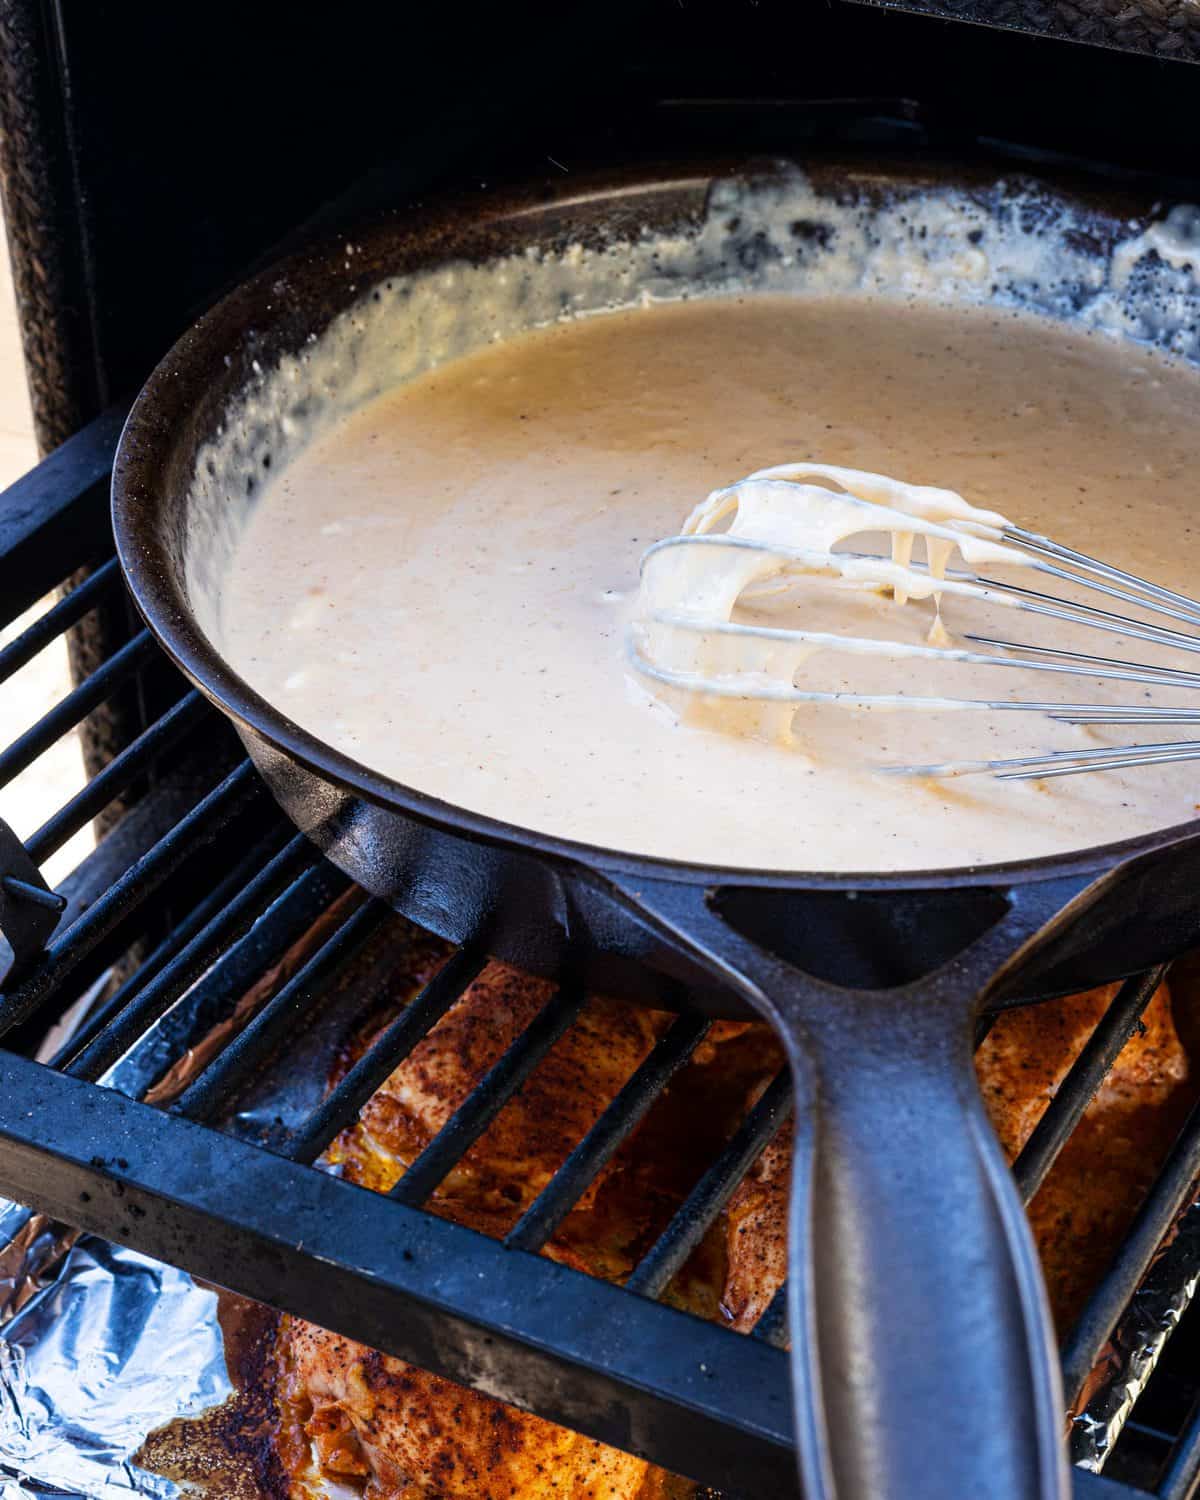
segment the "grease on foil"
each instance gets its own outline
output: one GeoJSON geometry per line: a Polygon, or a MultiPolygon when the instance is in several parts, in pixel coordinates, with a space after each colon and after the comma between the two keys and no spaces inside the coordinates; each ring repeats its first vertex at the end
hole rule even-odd
{"type": "Polygon", "coordinates": [[[127,1249],[88,1239],[71,1248],[54,1282],[30,1300],[0,1333],[0,1500],[21,1500],[52,1494],[86,1497],[144,1496],[167,1500],[182,1493],[176,1483],[139,1469],[130,1461],[150,1431],[175,1416],[196,1415],[231,1396],[215,1294],[201,1288],[186,1274],[127,1249]]]}

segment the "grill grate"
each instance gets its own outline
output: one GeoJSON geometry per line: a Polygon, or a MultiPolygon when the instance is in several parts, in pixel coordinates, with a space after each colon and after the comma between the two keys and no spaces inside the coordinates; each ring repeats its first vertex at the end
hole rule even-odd
{"type": "Polygon", "coordinates": [[[684,1012],[675,1021],[551,1180],[505,1238],[507,1248],[536,1252],[542,1249],[583,1193],[641,1121],[677,1071],[689,1060],[710,1029],[706,1019],[684,1012]]]}
{"type": "Polygon", "coordinates": [[[1126,981],[1085,1045],[1058,1091],[1053,1107],[1044,1113],[1013,1166],[1024,1203],[1030,1204],[1089,1103],[1139,1023],[1143,1013],[1165,975],[1167,966],[1163,965],[1126,981]]]}
{"type": "MultiPolygon", "coordinates": [[[[361,898],[277,812],[248,762],[237,759],[219,715],[179,681],[169,708],[25,843],[38,863],[116,798],[139,784],[151,789],[60,889],[68,910],[42,953],[20,955],[0,1001],[0,1190],[55,1217],[138,1248],[468,1383],[486,1365],[489,1390],[708,1483],[747,1494],[794,1494],[782,1291],[745,1339],[657,1301],[793,1105],[786,1075],[772,1082],[621,1289],[592,1279],[537,1254],[707,1035],[708,1022],[683,1009],[500,1245],[420,1208],[578,1015],[585,996],[565,981],[385,1199],[310,1166],[481,971],[484,952],[464,946],[382,1032],[329,1094],[268,1130],[238,1121],[236,1099],[290,1048],[393,917],[379,902],[361,898]],[[139,1101],[178,1057],[323,918],[322,937],[182,1093],[155,1109],[139,1101]],[[38,1034],[120,957],[137,950],[137,960],[46,1065],[30,1060],[38,1034]]],[[[1200,1268],[1200,1108],[1189,1120],[1136,1222],[1063,1351],[1068,1387],[1077,1388],[1110,1341],[1137,1340],[1144,1356],[1137,1391],[1164,1354],[1107,1465],[1120,1484],[1077,1470],[1077,1494],[1191,1496],[1200,1478],[1200,1383],[1189,1373],[1192,1326],[1166,1344],[1200,1268]],[[1147,1332],[1150,1290],[1172,1310],[1147,1332]]],[[[119,425],[111,416],[89,428],[18,486],[21,507],[0,506],[0,580],[19,577],[8,610],[13,614],[84,564],[100,562],[88,580],[0,653],[1,681],[120,587],[115,562],[98,555],[105,517],[103,478],[119,425]]],[[[1027,1144],[1015,1168],[1026,1201],[1035,1193],[1142,1014],[1163,971],[1125,982],[1027,1144]]],[[[0,786],[158,656],[143,631],[7,749],[0,747],[0,786]]],[[[30,1211],[0,1213],[0,1238],[10,1236],[30,1211]]]]}

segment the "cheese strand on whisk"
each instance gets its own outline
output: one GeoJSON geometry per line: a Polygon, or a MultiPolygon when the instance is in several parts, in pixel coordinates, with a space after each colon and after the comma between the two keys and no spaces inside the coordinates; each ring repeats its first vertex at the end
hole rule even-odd
{"type": "MultiPolygon", "coordinates": [[[[906,483],[880,474],[832,465],[796,463],[764,469],[710,494],[685,520],[679,534],[656,543],[643,556],[637,609],[629,634],[629,661],[654,693],[683,713],[690,698],[721,707],[716,726],[788,742],[796,708],[807,703],[847,708],[1018,711],[1079,723],[1200,722],[1200,710],[1187,703],[1161,708],[1162,718],[1147,718],[1148,703],[1107,704],[815,689],[797,679],[817,653],[1016,668],[1048,674],[1192,690],[1200,686],[1200,672],[969,634],[970,647],[954,647],[941,622],[941,597],[964,597],[1185,652],[1200,651],[1200,603],[1018,527],[1004,515],[974,507],[955,491],[906,483]],[[888,591],[898,604],[933,598],[936,609],[926,645],[811,627],[785,628],[734,619],[736,609],[774,592],[793,591],[809,606],[818,598],[817,581],[826,589],[888,591]],[[978,573],[982,565],[1032,571],[1083,590],[1083,602],[978,573]],[[891,556],[834,549],[852,538],[870,532],[890,535],[891,556]],[[924,567],[911,560],[916,539],[925,545],[924,567]],[[960,572],[946,569],[955,550],[967,567],[960,572]],[[1133,616],[1106,606],[1113,600],[1140,613],[1133,616]],[[1191,627],[1187,632],[1158,622],[1165,617],[1191,627]],[[1103,607],[1085,596],[1105,595],[1103,607]]],[[[1179,759],[1188,747],[1113,747],[1113,752],[1152,765],[1157,754],[1179,759]]],[[[1013,762],[974,762],[972,768],[1037,776],[1039,756],[1013,762]]],[[[910,769],[932,774],[962,774],[962,761],[910,769]]],[[[1080,756],[1078,770],[1108,769],[1106,757],[1080,756]]],[[[1058,756],[1043,774],[1068,774],[1058,756]]]]}

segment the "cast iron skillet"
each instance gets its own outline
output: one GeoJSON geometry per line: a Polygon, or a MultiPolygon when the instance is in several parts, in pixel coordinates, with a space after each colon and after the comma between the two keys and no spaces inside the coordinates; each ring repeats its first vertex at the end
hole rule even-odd
{"type": "MultiPolygon", "coordinates": [[[[382,279],[452,259],[477,262],[515,250],[697,224],[713,180],[738,164],[709,162],[569,181],[556,198],[540,188],[396,218],[357,235],[351,263],[343,241],[300,256],[243,285],[188,332],[151,377],[130,415],[115,465],[113,506],[118,550],[136,602],[172,658],[236,724],[249,752],[286,811],[336,865],[419,923],[456,942],[481,934],[490,951],[542,974],[580,965],[589,980],[662,1005],[680,996],[718,1016],[766,1018],[779,1034],[814,1125],[797,1144],[789,1253],[796,1440],[806,1500],[1047,1500],[1068,1490],[1061,1436],[1065,1409],[1045,1295],[1025,1216],[981,1103],[972,1064],[972,1031],[979,1009],[1106,983],[1178,952],[1200,936],[1200,834],[1193,824],[1081,853],[987,868],[864,876],[709,869],[593,848],[503,824],[412,791],[335,752],[263,700],[224,662],[196,621],[183,573],[196,454],[257,366],[270,366],[382,279]]],[[[986,172],[824,162],[810,167],[822,191],[871,195],[924,184],[984,185],[986,172]]],[[[1093,199],[1098,225],[1128,222],[1142,207],[1093,199]]]]}

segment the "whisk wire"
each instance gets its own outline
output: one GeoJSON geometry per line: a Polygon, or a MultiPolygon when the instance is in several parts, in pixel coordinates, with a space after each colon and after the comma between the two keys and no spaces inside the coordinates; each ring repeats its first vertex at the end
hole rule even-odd
{"type": "MultiPolygon", "coordinates": [[[[993,666],[1171,687],[1200,687],[1200,673],[1078,653],[969,636],[965,638],[1019,652],[1041,652],[1070,657],[1074,663],[1038,661],[1031,656],[997,655],[955,648],[889,643],[888,654],[899,654],[906,658],[993,666]]],[[[785,627],[770,627],[657,612],[650,617],[655,624],[699,634],[711,634],[767,640],[865,655],[874,644],[870,639],[785,627]]],[[[745,697],[757,696],[755,691],[747,691],[745,697]]]]}
{"type": "Polygon", "coordinates": [[[1200,740],[1171,741],[1139,746],[1108,746],[1077,750],[1056,750],[1028,756],[966,761],[947,761],[922,765],[880,767],[883,774],[946,778],[987,773],[1001,780],[1022,780],[1064,776],[1097,769],[1111,769],[1200,759],[1200,740]]]}
{"type": "MultiPolygon", "coordinates": [[[[1200,601],[969,505],[951,492],[903,485],[880,476],[816,464],[780,465],[713,494],[687,520],[684,533],[658,542],[642,557],[642,600],[648,606],[631,631],[629,647],[633,668],[653,683],[689,694],[769,704],[1038,714],[1055,723],[1084,727],[1200,724],[1200,708],[1153,703],[1084,703],[825,690],[796,686],[801,663],[812,650],[984,666],[1180,690],[1200,688],[1200,671],[1048,644],[1020,642],[977,633],[963,636],[971,648],[880,639],[733,620],[735,604],[790,587],[789,579],[818,576],[857,590],[890,590],[896,599],[935,597],[960,596],[1052,621],[1192,654],[1200,652],[1200,601]],[[795,662],[779,651],[748,656],[742,671],[704,670],[704,644],[684,645],[686,635],[794,646],[795,662]],[[1005,568],[1020,567],[1106,601],[1094,602],[979,573],[973,564],[988,561],[1005,568]],[[677,547],[733,550],[762,556],[724,565],[715,557],[693,569],[669,558],[677,547]],[[855,531],[892,531],[892,558],[842,548],[855,531]],[[910,559],[914,536],[925,539],[926,564],[910,559]],[[956,541],[966,569],[943,567],[956,541]],[[710,530],[733,510],[729,531],[710,530]],[[1192,629],[1182,629],[1142,617],[1148,613],[1192,629]],[[1140,612],[1136,617],[1109,606],[1113,600],[1140,612]],[[805,479],[827,480],[843,488],[835,492],[805,479]],[[785,480],[796,481],[794,509],[785,480]]],[[[1200,739],[1140,745],[1099,746],[1000,759],[880,768],[896,774],[946,776],[985,772],[1002,779],[1033,779],[1200,759],[1200,739]]]]}
{"type": "Polygon", "coordinates": [[[1110,580],[1130,585],[1149,596],[1178,606],[1185,610],[1194,622],[1200,623],[1200,602],[1090,556],[1055,542],[1046,537],[1011,525],[1002,532],[1004,539],[1032,551],[1071,562],[1076,567],[1110,580]]]}

